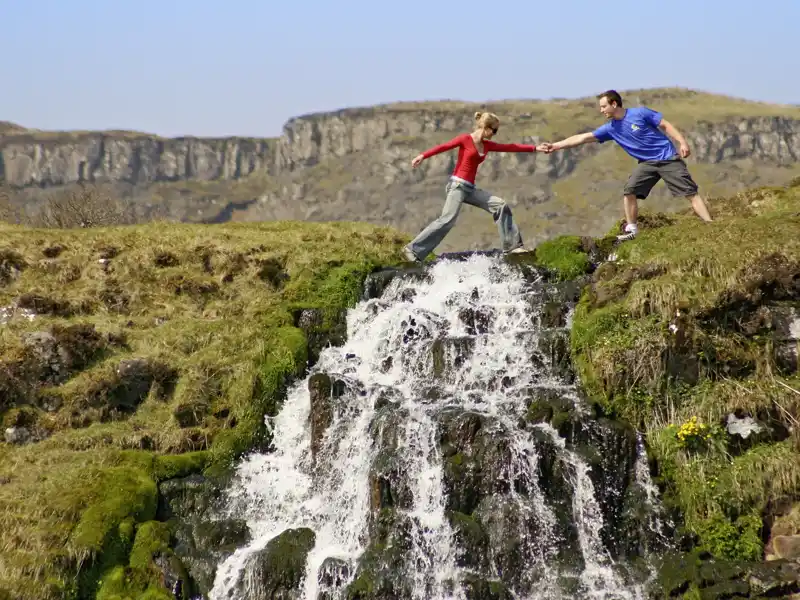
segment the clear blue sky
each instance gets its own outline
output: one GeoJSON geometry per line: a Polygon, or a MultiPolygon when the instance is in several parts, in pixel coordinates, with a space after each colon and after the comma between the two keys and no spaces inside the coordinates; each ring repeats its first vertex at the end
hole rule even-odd
{"type": "Polygon", "coordinates": [[[301,114],[397,100],[577,97],[607,89],[674,85],[781,103],[800,103],[800,0],[603,0],[405,0],[1,0],[3,59],[0,63],[0,119],[42,129],[135,129],[166,135],[278,135],[287,118],[301,114]]]}

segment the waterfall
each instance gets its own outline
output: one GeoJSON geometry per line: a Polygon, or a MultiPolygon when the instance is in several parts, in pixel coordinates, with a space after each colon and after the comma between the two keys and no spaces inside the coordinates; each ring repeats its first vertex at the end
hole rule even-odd
{"type": "MultiPolygon", "coordinates": [[[[239,464],[227,497],[230,514],[246,520],[252,534],[250,541],[219,565],[210,599],[249,600],[271,597],[263,590],[264,553],[280,536],[310,529],[302,573],[295,573],[297,586],[279,597],[313,600],[345,599],[348,587],[369,581],[362,598],[394,597],[433,600],[479,598],[560,599],[644,599],[643,588],[608,547],[603,531],[617,526],[603,521],[606,511],[617,520],[628,487],[644,485],[641,440],[622,441],[585,422],[589,414],[571,378],[558,369],[558,343],[568,328],[543,326],[544,295],[548,286],[536,273],[507,263],[499,256],[475,254],[463,260],[439,259],[416,277],[394,277],[380,296],[361,302],[347,314],[347,343],[325,349],[305,380],[291,388],[279,413],[269,423],[273,434],[271,451],[249,455],[239,464]],[[533,421],[526,416],[535,398],[558,399],[570,416],[571,435],[563,436],[555,423],[533,421]],[[615,456],[590,463],[585,455],[602,435],[609,447],[632,448],[631,460],[621,465],[615,456]],[[326,419],[315,414],[315,401],[328,411],[326,419]],[[315,395],[319,381],[325,393],[315,395]]],[[[649,486],[648,501],[658,503],[649,486]]]]}

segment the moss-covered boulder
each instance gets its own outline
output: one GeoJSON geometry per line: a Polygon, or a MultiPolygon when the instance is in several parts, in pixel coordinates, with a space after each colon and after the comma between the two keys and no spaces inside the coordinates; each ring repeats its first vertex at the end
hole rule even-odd
{"type": "Polygon", "coordinates": [[[286,530],[268,543],[264,549],[249,556],[241,578],[237,585],[244,597],[255,600],[300,600],[304,598],[301,587],[306,571],[306,559],[309,551],[315,546],[315,533],[309,529],[300,528],[286,530]]]}

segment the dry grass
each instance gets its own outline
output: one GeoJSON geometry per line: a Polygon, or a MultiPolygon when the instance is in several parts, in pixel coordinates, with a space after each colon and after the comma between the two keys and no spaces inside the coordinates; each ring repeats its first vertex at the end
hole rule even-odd
{"type": "Polygon", "coordinates": [[[27,265],[0,288],[0,307],[13,306],[25,293],[77,311],[39,315],[30,321],[18,315],[0,328],[0,357],[12,367],[23,346],[22,335],[63,325],[87,324],[119,345],[108,344],[100,356],[62,384],[38,389],[30,399],[35,405],[58,398],[61,406],[51,412],[34,406],[25,416],[32,429],[50,436],[43,441],[21,447],[0,443],[0,587],[19,599],[72,597],[77,591],[71,580],[81,560],[101,552],[121,521],[152,519],[153,460],[165,454],[210,449],[212,460],[226,460],[247,442],[279,380],[305,367],[305,337],[292,326],[292,306],[336,307],[352,302],[359,276],[375,264],[396,262],[404,238],[391,230],[361,224],[270,223],[209,226],[154,223],[143,226],[57,230],[0,225],[0,253],[11,249],[27,265]],[[133,412],[105,412],[97,390],[109,390],[121,359],[146,359],[178,374],[174,389],[162,394],[154,387],[133,412]],[[196,409],[196,421],[182,426],[175,415],[188,405],[196,409]]]}

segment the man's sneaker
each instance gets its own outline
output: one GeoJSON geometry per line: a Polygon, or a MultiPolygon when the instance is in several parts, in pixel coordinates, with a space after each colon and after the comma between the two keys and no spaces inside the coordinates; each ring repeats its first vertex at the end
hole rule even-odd
{"type": "Polygon", "coordinates": [[[625,228],[625,233],[618,235],[616,239],[620,242],[634,239],[638,233],[638,229],[637,225],[633,224],[627,224],[625,228]]]}
{"type": "Polygon", "coordinates": [[[414,253],[408,246],[407,246],[403,248],[403,254],[407,261],[410,262],[421,262],[414,253]]]}
{"type": "Polygon", "coordinates": [[[509,251],[508,254],[514,254],[525,253],[529,251],[523,246],[519,246],[509,251]]]}

